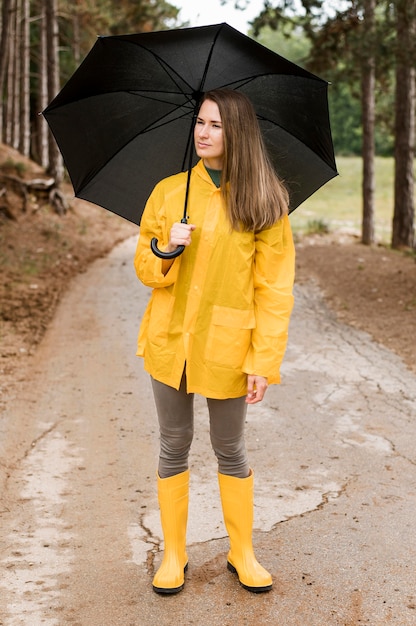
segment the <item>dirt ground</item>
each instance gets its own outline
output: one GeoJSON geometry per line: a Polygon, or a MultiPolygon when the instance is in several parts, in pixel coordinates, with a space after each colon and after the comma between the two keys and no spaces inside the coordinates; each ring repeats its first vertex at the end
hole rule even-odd
{"type": "MultiPolygon", "coordinates": [[[[51,208],[47,194],[24,192],[15,179],[30,180],[47,177],[40,168],[13,150],[0,146],[0,392],[0,408],[7,389],[21,380],[25,362],[35,350],[53,316],[58,302],[70,283],[72,277],[85,270],[92,261],[106,254],[116,243],[139,232],[136,226],[94,205],[72,198],[70,184],[64,188],[70,206],[64,215],[59,215],[51,208]]],[[[330,306],[344,322],[367,332],[377,341],[398,354],[411,370],[416,371],[414,353],[414,336],[416,325],[416,256],[390,250],[382,246],[369,247],[361,245],[356,238],[338,233],[307,237],[297,242],[297,282],[313,281],[322,289],[330,306]]]]}

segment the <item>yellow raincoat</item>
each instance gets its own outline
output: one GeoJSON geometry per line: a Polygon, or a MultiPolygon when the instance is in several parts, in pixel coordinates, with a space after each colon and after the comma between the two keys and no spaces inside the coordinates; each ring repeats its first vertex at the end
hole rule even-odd
{"type": "Polygon", "coordinates": [[[149,250],[152,237],[157,237],[160,250],[168,244],[171,225],[180,220],[183,210],[187,173],[181,173],[158,182],[148,201],[141,222],[139,239],[134,262],[137,275],[142,282],[153,290],[140,327],[137,355],[144,357],[144,368],[157,380],[178,390],[185,365],[188,393],[194,392],[210,398],[222,399],[244,396],[247,392],[247,373],[266,377],[269,384],[280,383],[279,370],[286,347],[289,321],[293,303],[293,292],[295,252],[288,216],[269,229],[256,233],[231,230],[220,191],[213,183],[201,159],[192,170],[188,208],[189,222],[196,225],[191,244],[173,263],[166,275],[161,272],[162,261],[149,250]]]}

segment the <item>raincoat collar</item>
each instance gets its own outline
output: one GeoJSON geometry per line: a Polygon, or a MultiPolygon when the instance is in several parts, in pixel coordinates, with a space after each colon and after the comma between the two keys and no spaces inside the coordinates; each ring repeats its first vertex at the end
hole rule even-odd
{"type": "Polygon", "coordinates": [[[215,184],[212,180],[206,168],[202,159],[200,159],[193,169],[194,172],[204,180],[210,184],[216,189],[218,189],[215,184]]]}

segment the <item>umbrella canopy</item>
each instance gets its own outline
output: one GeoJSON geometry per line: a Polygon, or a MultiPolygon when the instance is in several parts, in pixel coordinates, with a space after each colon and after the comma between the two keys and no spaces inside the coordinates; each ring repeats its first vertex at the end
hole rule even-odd
{"type": "Polygon", "coordinates": [[[157,181],[169,175],[189,169],[196,160],[193,150],[193,123],[203,92],[218,88],[229,88],[243,91],[254,104],[265,142],[277,172],[289,189],[291,211],[337,174],[330,128],[327,97],[327,82],[276,54],[223,22],[217,25],[129,35],[100,37],[77,70],[43,113],[60,148],[77,197],[93,202],[139,225],[145,203],[157,181]]]}

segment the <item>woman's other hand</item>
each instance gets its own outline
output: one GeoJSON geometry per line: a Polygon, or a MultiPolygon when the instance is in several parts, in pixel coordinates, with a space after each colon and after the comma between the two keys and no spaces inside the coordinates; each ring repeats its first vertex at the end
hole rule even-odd
{"type": "Polygon", "coordinates": [[[253,375],[247,375],[247,391],[246,404],[254,404],[259,402],[263,399],[267,389],[268,385],[267,378],[261,376],[253,375]]]}

